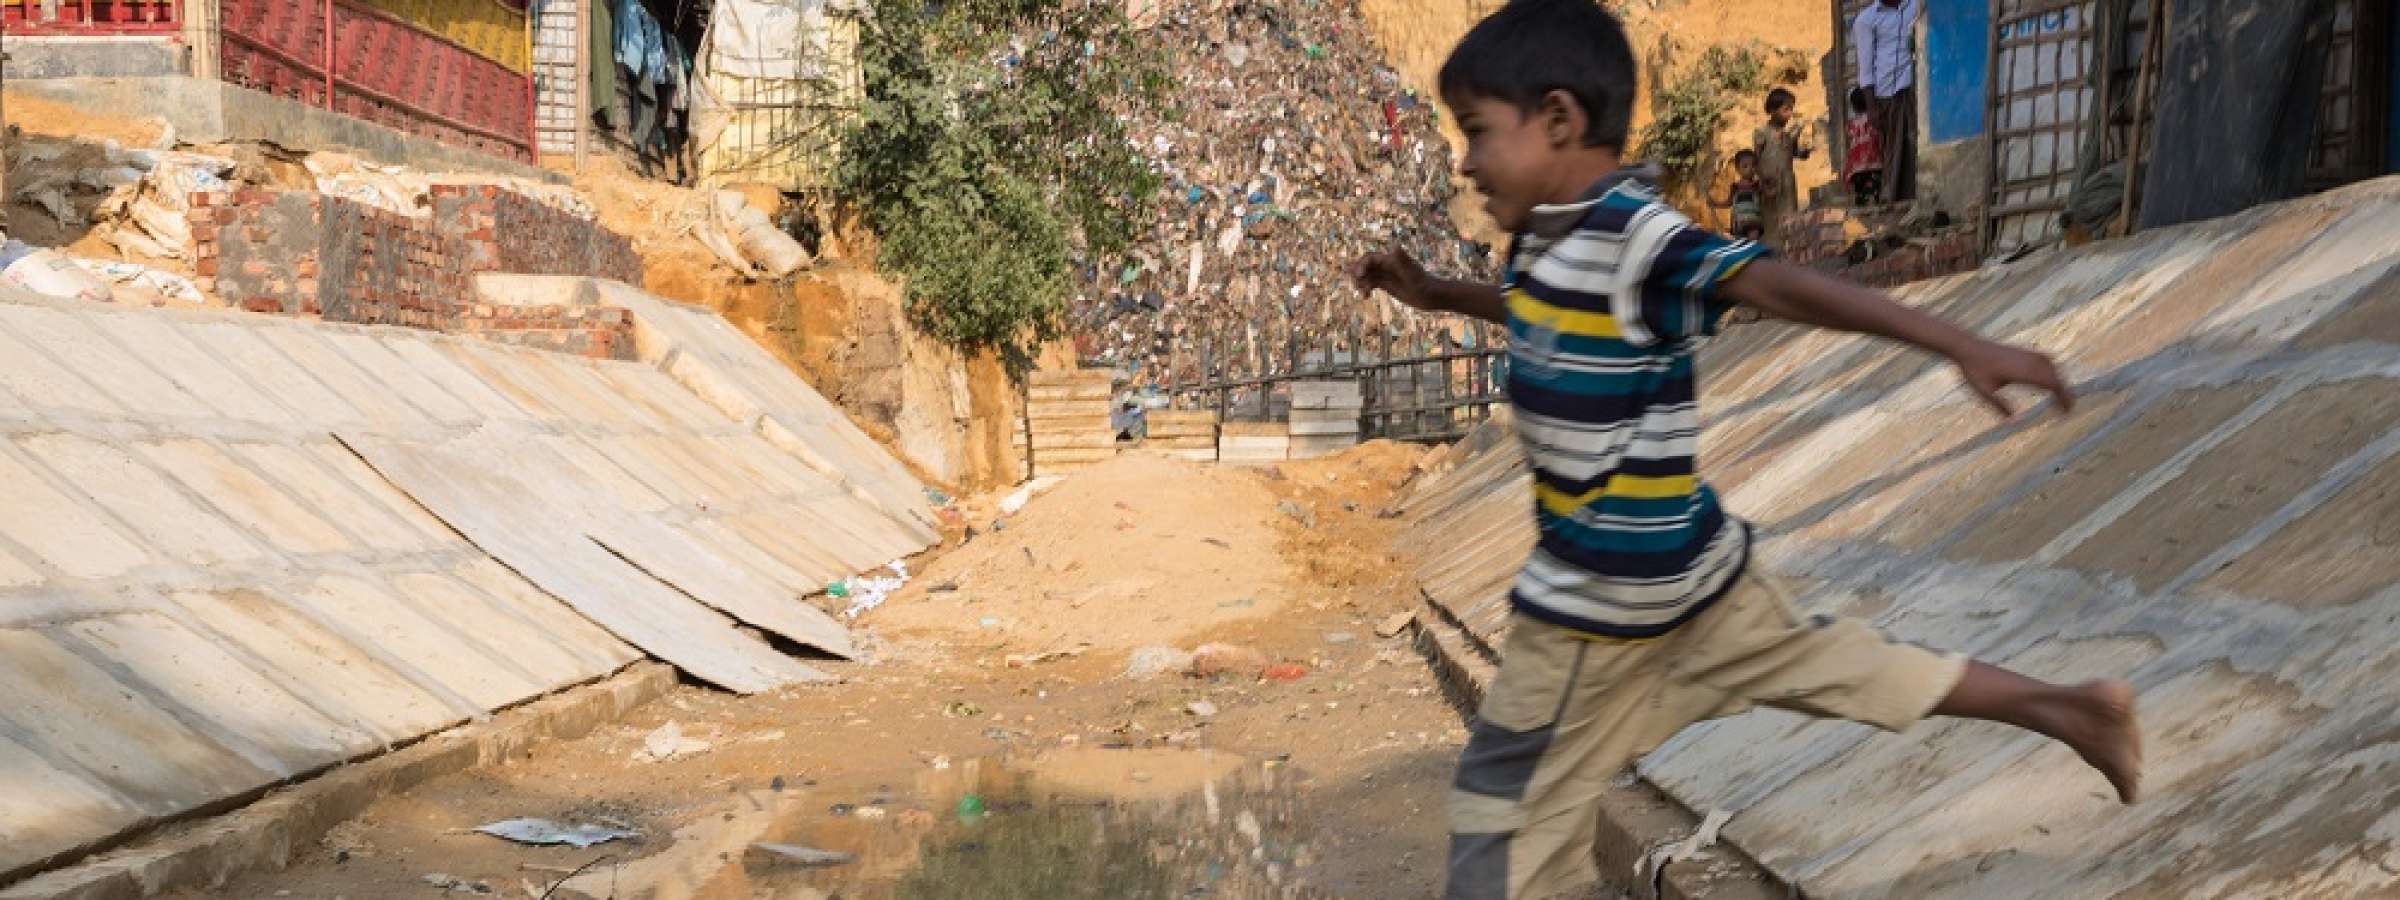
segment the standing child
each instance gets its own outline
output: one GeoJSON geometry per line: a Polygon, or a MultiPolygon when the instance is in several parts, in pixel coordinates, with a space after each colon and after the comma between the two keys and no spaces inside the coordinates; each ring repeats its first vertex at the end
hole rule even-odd
{"type": "Polygon", "coordinates": [[[1777,87],[1768,92],[1764,108],[1770,119],[1753,131],[1752,149],[1757,153],[1762,192],[1762,226],[1766,235],[1779,239],[1784,221],[1799,210],[1799,195],[1794,161],[1808,159],[1814,151],[1808,124],[1795,118],[1796,96],[1788,89],[1777,87]]]}
{"type": "Polygon", "coordinates": [[[1854,87],[1849,95],[1850,114],[1846,123],[1847,151],[1844,170],[1846,183],[1852,188],[1854,206],[1871,206],[1880,202],[1883,160],[1880,140],[1868,93],[1863,87],[1854,87]]]}
{"type": "Polygon", "coordinates": [[[1733,160],[1735,179],[1728,185],[1727,192],[1722,199],[1711,199],[1712,207],[1731,210],[1730,233],[1751,240],[1762,239],[1766,233],[1763,198],[1765,187],[1758,169],[1759,157],[1755,151],[1745,149],[1737,152],[1733,160]]]}
{"type": "Polygon", "coordinates": [[[1595,883],[1596,802],[1622,768],[1692,723],[1766,705],[1899,731],[1930,715],[1989,719],[2061,740],[2133,802],[2142,762],[2132,687],[2115,679],[2065,687],[1891,639],[1863,623],[1799,615],[1776,578],[1750,562],[1751,531],[1698,475],[1695,347],[1737,303],[1789,322],[1886,337],[1948,358],[1977,397],[2008,416],[2005,387],[2043,388],[2064,412],[2073,399],[2050,359],[2032,351],[1988,341],[1864,287],[1767,259],[1760,245],[1703,231],[1663,201],[1657,188],[1622,171],[1637,65],[1620,24],[1591,0],[1515,0],[1476,26],[1450,55],[1438,82],[1468,145],[1460,170],[1487,197],[1486,208],[1514,237],[1501,286],[1436,278],[1398,249],[1370,255],[1353,266],[1358,281],[1413,306],[1505,323],[1510,336],[1509,394],[1532,474],[1538,542],[1512,589],[1513,620],[1500,667],[1472,724],[1447,805],[1452,832],[1447,898],[1542,898],[1595,883]]]}

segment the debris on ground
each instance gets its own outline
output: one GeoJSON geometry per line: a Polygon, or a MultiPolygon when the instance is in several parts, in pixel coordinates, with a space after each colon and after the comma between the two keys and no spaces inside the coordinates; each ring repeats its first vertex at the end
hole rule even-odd
{"type": "Polygon", "coordinates": [[[52,249],[35,249],[15,241],[10,241],[0,249],[0,281],[43,296],[103,303],[112,301],[113,294],[107,285],[67,254],[52,249]]]}
{"type": "Polygon", "coordinates": [[[549,819],[527,817],[504,820],[480,826],[475,831],[521,844],[536,845],[566,845],[581,849],[616,840],[638,837],[639,833],[629,829],[590,824],[565,827],[549,819]]]}
{"type": "Polygon", "coordinates": [[[1125,671],[1127,677],[1138,680],[1153,678],[1163,674],[1183,672],[1189,670],[1195,657],[1192,652],[1164,646],[1146,646],[1134,650],[1129,655],[1125,671]]]}
{"type": "Polygon", "coordinates": [[[1203,699],[1193,701],[1186,705],[1185,711],[1192,716],[1199,718],[1209,718],[1217,715],[1219,711],[1217,705],[1207,700],[1203,699]]]}
{"type": "Polygon", "coordinates": [[[1691,834],[1679,841],[1668,842],[1655,847],[1635,861],[1634,874],[1638,882],[1653,883],[1656,878],[1663,878],[1665,867],[1673,863],[1688,860],[1717,843],[1723,826],[1731,819],[1732,811],[1716,808],[1710,812],[1691,834]]]}
{"type": "Polygon", "coordinates": [[[1415,622],[1417,614],[1413,609],[1392,614],[1376,627],[1375,632],[1379,638],[1391,639],[1406,631],[1415,622]]]}
{"type": "Polygon", "coordinates": [[[1268,668],[1269,660],[1259,652],[1242,646],[1218,643],[1210,643],[1193,650],[1190,671],[1196,677],[1207,678],[1222,674],[1256,678],[1268,668]]]}
{"type": "Polygon", "coordinates": [[[761,842],[750,845],[751,850],[774,861],[809,868],[826,867],[856,863],[857,855],[845,852],[826,850],[790,844],[761,842]]]}
{"type": "Polygon", "coordinates": [[[1299,523],[1305,528],[1314,529],[1317,525],[1317,519],[1314,511],[1292,500],[1284,500],[1277,503],[1277,511],[1299,523]]]}
{"type": "Polygon", "coordinates": [[[841,591],[836,593],[829,589],[828,593],[836,597],[848,597],[851,601],[842,614],[845,619],[853,619],[882,605],[891,594],[906,585],[910,577],[905,560],[895,560],[886,565],[892,575],[880,577],[852,577],[840,583],[841,591]]]}
{"type": "Polygon", "coordinates": [[[1077,656],[1089,649],[1089,645],[1085,644],[1065,649],[1059,649],[1027,654],[1009,654],[1004,659],[1005,664],[1009,669],[1024,668],[1032,665],[1077,656]]]}
{"type": "Polygon", "coordinates": [[[1305,677],[1308,672],[1307,667],[1294,663],[1282,663],[1266,667],[1260,674],[1263,679],[1271,681],[1293,681],[1305,677]]]}
{"type": "Polygon", "coordinates": [[[1045,476],[1030,480],[1000,500],[999,511],[1005,515],[1015,515],[1021,512],[1033,498],[1047,491],[1065,479],[1060,476],[1045,476]]]}
{"type": "Polygon", "coordinates": [[[494,889],[484,882],[470,882],[448,874],[436,872],[424,875],[422,879],[426,884],[439,888],[445,892],[457,892],[488,895],[494,893],[494,889]]]}
{"type": "Polygon", "coordinates": [[[637,752],[637,758],[652,762],[665,761],[675,757],[696,755],[710,750],[713,746],[708,742],[685,736],[678,723],[671,721],[645,736],[642,750],[637,752]]]}

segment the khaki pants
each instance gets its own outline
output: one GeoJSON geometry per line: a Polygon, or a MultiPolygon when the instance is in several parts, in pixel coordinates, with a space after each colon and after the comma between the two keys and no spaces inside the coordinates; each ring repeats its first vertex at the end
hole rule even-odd
{"type": "Polygon", "coordinates": [[[1586,887],[1599,878],[1593,859],[1597,799],[1623,768],[1690,724],[1763,705],[1900,730],[1929,714],[1964,674],[1965,660],[1893,641],[1858,621],[1797,617],[1784,590],[1768,576],[1745,573],[1711,608],[1664,637],[1637,642],[1597,638],[1518,615],[1505,644],[1500,672],[1488,689],[1469,736],[1448,802],[1452,841],[1445,898],[1532,900],[1586,887]]]}

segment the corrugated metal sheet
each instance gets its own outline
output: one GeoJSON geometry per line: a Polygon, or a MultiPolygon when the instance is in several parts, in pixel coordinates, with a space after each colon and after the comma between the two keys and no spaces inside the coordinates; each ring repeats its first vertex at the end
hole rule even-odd
{"type": "MultiPolygon", "coordinates": [[[[805,384],[768,376],[773,360],[747,341],[700,342],[676,365],[757,393],[759,413],[734,418],[655,364],[584,360],[411,330],[328,325],[273,317],[76,305],[0,290],[0,511],[0,882],[107,841],[129,829],[247,793],[616,669],[648,651],[725,687],[750,691],[821,676],[732,627],[739,621],[836,653],[851,652],[846,631],[800,595],[932,543],[919,488],[849,424],[818,421],[805,384]],[[767,435],[769,419],[796,424],[785,436],[811,463],[767,435]]],[[[678,329],[709,335],[689,309],[652,305],[678,329]]]]}
{"type": "MultiPolygon", "coordinates": [[[[2389,550],[2400,483],[2400,327],[2400,183],[2386,182],[1910,287],[1907,299],[1996,337],[2031,343],[2056,353],[2084,395],[2077,413],[1998,423],[1963,392],[1947,368],[1876,342],[1768,326],[1739,329],[1704,351],[1704,470],[1761,537],[1755,563],[1792,580],[1805,611],[1866,618],[1899,638],[1963,652],[2055,681],[2126,675],[2140,687],[2150,763],[2143,804],[2124,809],[2070,752],[2019,731],[1979,723],[1927,722],[1899,736],[1761,712],[1691,728],[1647,759],[1642,773],[1694,809],[1732,811],[1726,837],[1813,897],[2147,897],[2386,896],[2400,893],[2390,854],[2400,817],[2400,745],[2384,714],[2400,697],[2400,557],[2389,550]]],[[[1411,541],[1433,549],[1506,540],[1465,537],[1480,521],[1457,500],[1509,481],[1496,442],[1421,489],[1411,541]]],[[[1499,634],[1475,613],[1513,560],[1457,549],[1426,568],[1426,588],[1491,641],[1499,634]]]]}

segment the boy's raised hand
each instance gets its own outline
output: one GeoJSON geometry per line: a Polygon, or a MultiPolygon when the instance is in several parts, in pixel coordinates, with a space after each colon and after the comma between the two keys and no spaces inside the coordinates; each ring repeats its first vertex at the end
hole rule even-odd
{"type": "Polygon", "coordinates": [[[1953,355],[1953,360],[1970,388],[2004,418],[2013,417],[2014,411],[2000,391],[2012,385],[2035,387],[2048,392],[2055,398],[2062,413],[2072,411],[2074,397],[2052,360],[2044,354],[2005,344],[1979,340],[1953,355]]]}
{"type": "Polygon", "coordinates": [[[1428,309],[1430,278],[1425,269],[1403,250],[1393,249],[1368,254],[1350,265],[1350,273],[1362,291],[1381,290],[1404,304],[1421,309],[1428,309]]]}

